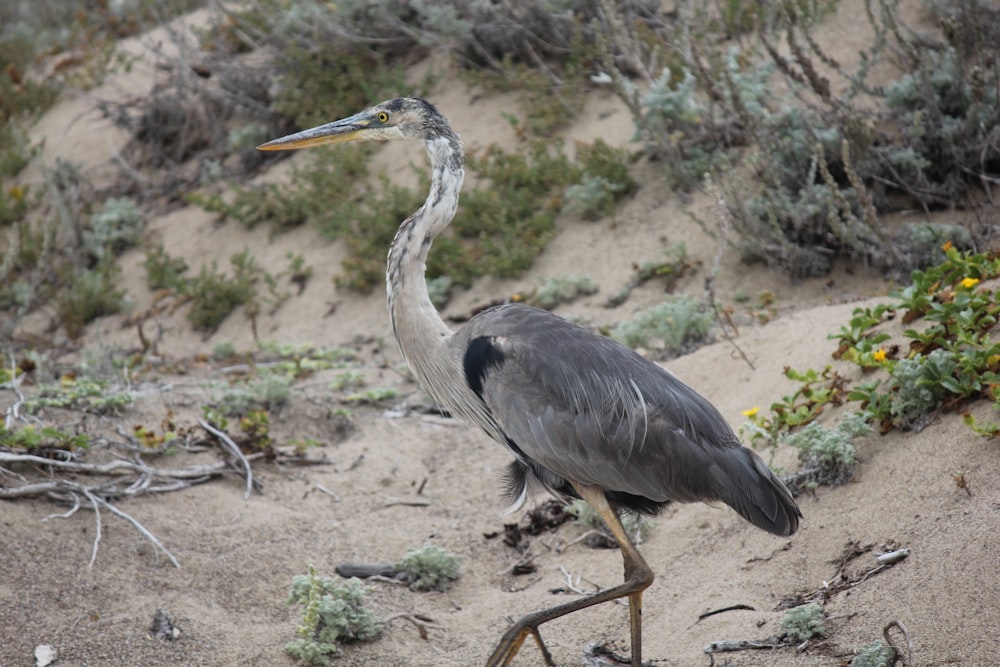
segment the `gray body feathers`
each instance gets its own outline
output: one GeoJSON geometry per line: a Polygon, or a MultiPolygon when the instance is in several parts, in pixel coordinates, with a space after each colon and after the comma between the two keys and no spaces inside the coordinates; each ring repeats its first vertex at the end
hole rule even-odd
{"type": "Polygon", "coordinates": [[[619,495],[619,504],[647,511],[664,502],[723,501],[760,528],[782,535],[792,534],[797,526],[799,513],[788,491],[755,453],[742,446],[719,412],[706,400],[666,370],[612,340],[589,331],[548,312],[515,303],[479,313],[448,343],[464,353],[474,341],[488,341],[494,350],[481,368],[465,366],[467,384],[481,384],[480,398],[521,461],[547,488],[564,493],[566,479],[597,486],[619,495]],[[627,501],[632,495],[652,503],[627,501]]]}

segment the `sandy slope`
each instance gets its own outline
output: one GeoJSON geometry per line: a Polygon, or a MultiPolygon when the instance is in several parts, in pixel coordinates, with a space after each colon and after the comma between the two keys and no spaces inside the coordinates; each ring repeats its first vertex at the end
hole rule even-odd
{"type": "MultiPolygon", "coordinates": [[[[391,418],[374,409],[362,409],[351,437],[325,449],[331,465],[305,468],[261,464],[263,492],[243,502],[241,482],[233,478],[162,497],[131,500],[125,508],[157,535],[183,565],[176,570],[127,524],[108,518],[95,567],[87,568],[95,528],[90,513],[42,522],[55,508],[43,501],[4,503],[0,517],[0,667],[32,665],[32,648],[42,642],[59,647],[61,665],[291,665],[281,647],[293,637],[296,611],[284,604],[291,578],[312,563],[324,574],[342,560],[390,561],[429,541],[461,555],[463,579],[447,594],[418,594],[386,584],[374,585],[371,607],[382,617],[401,612],[425,615],[437,624],[425,641],[407,621],[396,620],[377,643],[347,648],[342,665],[481,665],[510,617],[564,600],[549,591],[566,585],[560,566],[590,588],[620,581],[618,552],[564,546],[581,532],[576,526],[532,539],[538,573],[517,578],[503,573],[518,555],[497,540],[483,537],[501,528],[498,474],[508,454],[474,430],[414,415],[391,418]],[[172,644],[146,637],[148,625],[157,607],[168,611],[183,634],[172,644]],[[425,480],[423,507],[397,505],[425,480]],[[317,483],[336,492],[337,500],[316,490],[317,483]]],[[[830,581],[845,543],[899,544],[914,550],[909,560],[831,599],[831,638],[811,651],[744,652],[727,656],[734,665],[837,665],[855,647],[875,640],[888,621],[902,621],[914,641],[914,665],[996,665],[993,643],[1000,603],[1000,488],[996,445],[973,436],[953,415],[945,415],[922,432],[871,437],[859,444],[862,463],[853,483],[800,499],[805,518],[799,534],[782,540],[755,530],[728,509],[697,505],[670,508],[641,548],[659,578],[645,598],[646,658],[660,665],[707,665],[701,646],[715,639],[761,638],[777,633],[780,599],[830,581]],[[754,607],[697,620],[702,612],[737,604],[754,607]],[[972,496],[956,487],[951,474],[967,470],[972,496]]],[[[821,368],[832,361],[827,334],[840,328],[858,299],[885,291],[878,277],[837,272],[832,279],[796,285],[761,268],[744,266],[728,251],[719,278],[720,301],[730,302],[735,292],[774,291],[781,316],[766,326],[743,326],[738,341],[753,370],[723,341],[666,365],[709,398],[735,426],[742,421],[740,410],[778,400],[791,387],[780,373],[784,366],[821,368]]],[[[584,271],[603,287],[599,294],[561,309],[561,314],[611,324],[662,297],[655,287],[640,288],[624,307],[609,312],[600,303],[630,278],[632,263],[658,258],[673,244],[684,241],[690,254],[709,267],[717,249],[655,178],[647,178],[637,196],[610,219],[591,224],[561,218],[559,234],[528,277],[514,281],[484,280],[449,306],[457,314],[498,295],[529,289],[546,277],[584,271]]],[[[303,294],[258,322],[261,339],[330,345],[348,342],[358,334],[391,340],[381,293],[365,297],[337,291],[331,282],[343,250],[305,228],[271,239],[265,229],[248,232],[234,222],[218,226],[199,209],[183,209],[150,221],[147,236],[193,266],[249,248],[263,266],[280,271],[288,251],[302,253],[317,273],[303,294]]],[[[544,635],[560,664],[581,664],[582,648],[591,641],[618,641],[627,652],[627,608],[608,604],[546,626],[544,635]]],[[[473,148],[503,139],[508,98],[477,98],[453,79],[432,96],[473,148]]],[[[66,101],[41,120],[36,135],[48,137],[45,159],[58,154],[101,168],[94,150],[114,142],[112,129],[90,117],[87,142],[61,141],[82,110],[79,101],[66,101]]],[[[208,341],[192,334],[181,312],[163,316],[162,355],[184,358],[226,340],[245,350],[254,344],[246,318],[234,316],[208,341]]],[[[204,370],[169,390],[149,393],[123,421],[157,424],[169,405],[183,421],[198,416],[199,386],[214,379],[204,370]]],[[[596,94],[568,137],[627,143],[632,132],[628,115],[612,96],[596,94]]],[[[323,436],[332,427],[324,414],[305,403],[293,405],[275,427],[279,437],[323,436]]],[[[845,0],[820,35],[842,57],[855,52],[858,2],[845,0]]],[[[417,391],[389,369],[401,360],[391,344],[362,348],[373,385],[417,391]]],[[[112,349],[137,346],[136,332],[110,317],[94,325],[83,342],[112,349]]],[[[138,310],[149,305],[139,251],[125,256],[123,279],[138,310]]],[[[391,147],[380,159],[406,179],[406,162],[423,159],[415,147],[391,147]]],[[[698,294],[707,274],[704,266],[680,288],[698,294]]],[[[528,647],[515,665],[539,665],[537,652],[528,647]]],[[[706,219],[709,204],[697,196],[690,206],[706,219]]],[[[778,463],[793,464],[791,452],[779,452],[778,463]]]]}

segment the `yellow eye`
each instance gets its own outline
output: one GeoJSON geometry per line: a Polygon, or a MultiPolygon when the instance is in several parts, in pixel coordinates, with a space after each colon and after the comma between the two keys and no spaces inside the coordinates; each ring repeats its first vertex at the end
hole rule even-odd
{"type": "Polygon", "coordinates": [[[379,122],[382,123],[386,123],[389,119],[389,115],[388,113],[383,111],[384,112],[379,112],[376,117],[379,122]]]}

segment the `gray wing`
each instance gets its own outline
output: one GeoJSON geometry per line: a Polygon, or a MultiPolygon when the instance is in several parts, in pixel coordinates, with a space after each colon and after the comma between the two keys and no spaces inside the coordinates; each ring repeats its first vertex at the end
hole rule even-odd
{"type": "Polygon", "coordinates": [[[515,304],[480,313],[462,331],[466,347],[465,374],[470,386],[485,403],[494,420],[528,460],[559,477],[658,502],[724,501],[755,525],[785,536],[797,528],[799,512],[788,491],[754,452],[742,446],[719,412],[705,399],[661,367],[612,340],[588,331],[546,311],[515,304]]]}

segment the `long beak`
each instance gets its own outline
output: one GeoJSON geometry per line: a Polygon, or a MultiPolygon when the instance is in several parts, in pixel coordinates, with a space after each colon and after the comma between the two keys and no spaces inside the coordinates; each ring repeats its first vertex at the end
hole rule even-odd
{"type": "Polygon", "coordinates": [[[363,138],[363,133],[372,123],[372,118],[363,112],[345,119],[336,121],[319,126],[269,141],[257,147],[258,150],[267,151],[292,150],[322,145],[346,142],[363,138]]]}

